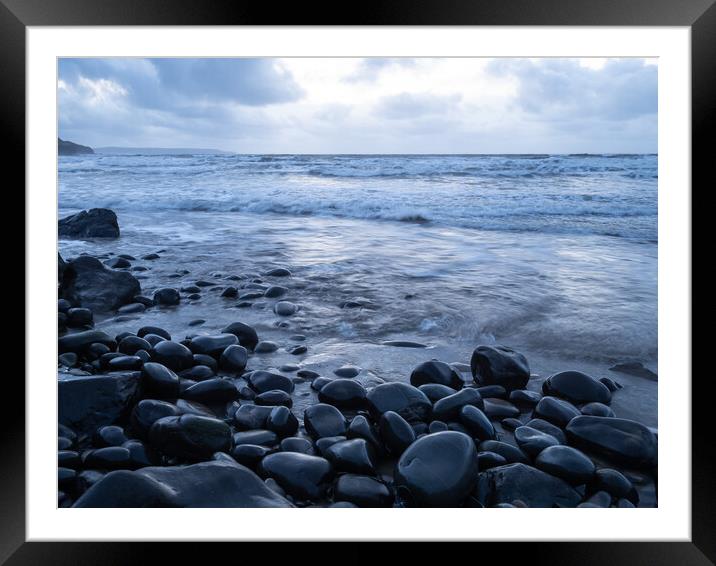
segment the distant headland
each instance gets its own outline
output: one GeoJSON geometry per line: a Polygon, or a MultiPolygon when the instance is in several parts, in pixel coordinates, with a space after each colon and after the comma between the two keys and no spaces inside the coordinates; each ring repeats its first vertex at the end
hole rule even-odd
{"type": "Polygon", "coordinates": [[[96,153],[91,147],[85,146],[68,141],[58,138],[58,151],[59,155],[69,155],[92,154],[96,153]]]}

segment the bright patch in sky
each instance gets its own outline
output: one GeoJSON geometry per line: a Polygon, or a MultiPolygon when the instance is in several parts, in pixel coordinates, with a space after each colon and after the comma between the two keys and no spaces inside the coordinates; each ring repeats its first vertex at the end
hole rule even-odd
{"type": "Polygon", "coordinates": [[[657,151],[657,61],[641,59],[381,58],[179,59],[60,59],[58,83],[60,137],[91,146],[172,147],[214,148],[245,153],[644,153],[657,151]]]}

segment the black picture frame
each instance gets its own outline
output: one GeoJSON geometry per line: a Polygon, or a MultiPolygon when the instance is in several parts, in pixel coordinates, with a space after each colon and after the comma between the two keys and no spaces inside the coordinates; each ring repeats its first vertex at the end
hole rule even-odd
{"type": "MultiPolygon", "coordinates": [[[[15,192],[24,181],[25,125],[25,35],[27,26],[114,25],[447,25],[686,26],[691,28],[692,68],[692,187],[703,185],[706,192],[713,184],[711,141],[716,107],[716,0],[420,0],[364,1],[350,5],[341,3],[275,3],[233,0],[0,0],[0,65],[2,80],[0,91],[0,117],[6,145],[3,156],[5,174],[16,172],[14,184],[6,183],[6,192],[15,192]]],[[[692,542],[483,543],[477,556],[483,561],[485,551],[512,562],[522,558],[532,564],[631,565],[703,565],[716,563],[716,503],[714,481],[716,474],[713,458],[713,423],[708,421],[712,375],[707,373],[692,379],[692,542]]],[[[181,558],[187,547],[158,543],[25,543],[25,440],[24,383],[14,370],[3,375],[2,437],[0,471],[0,562],[15,566],[23,564],[125,564],[152,560],[155,552],[165,562],[181,558]]],[[[685,362],[684,375],[668,377],[689,380],[690,369],[685,362]]],[[[328,552],[334,561],[342,555],[328,552]]],[[[275,561],[276,545],[270,552],[275,561]]],[[[360,554],[368,560],[372,553],[360,554]]]]}

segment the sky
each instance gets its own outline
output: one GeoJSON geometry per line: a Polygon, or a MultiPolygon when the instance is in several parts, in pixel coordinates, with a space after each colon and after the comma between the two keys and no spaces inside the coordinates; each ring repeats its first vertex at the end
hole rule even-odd
{"type": "Polygon", "coordinates": [[[130,147],[209,148],[244,153],[657,153],[657,60],[636,59],[412,58],[234,58],[216,59],[64,58],[58,62],[59,137],[85,145],[130,147]]]}

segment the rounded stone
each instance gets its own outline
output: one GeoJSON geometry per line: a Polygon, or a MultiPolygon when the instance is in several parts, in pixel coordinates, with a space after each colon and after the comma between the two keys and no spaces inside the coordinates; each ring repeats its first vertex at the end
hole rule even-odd
{"type": "Polygon", "coordinates": [[[255,396],[254,401],[256,405],[269,406],[283,406],[291,408],[293,403],[291,396],[287,392],[280,390],[270,390],[255,396]]]}
{"type": "Polygon", "coordinates": [[[382,452],[382,443],[373,427],[365,416],[359,414],[352,419],[346,433],[347,438],[362,438],[370,443],[377,451],[382,452]]]}
{"type": "Polygon", "coordinates": [[[107,367],[110,372],[117,371],[133,371],[141,369],[144,362],[142,357],[138,356],[116,356],[109,360],[107,367]]]}
{"type": "MultiPolygon", "coordinates": [[[[286,268],[282,267],[277,267],[279,268],[274,268],[264,273],[263,276],[270,277],[291,277],[291,271],[286,268]]],[[[256,279],[256,281],[260,281],[260,279],[256,279]]]]}
{"type": "Polygon", "coordinates": [[[278,301],[274,306],[274,311],[277,315],[282,316],[290,316],[294,314],[298,311],[298,306],[292,302],[286,301],[278,301]]]}
{"type": "Polygon", "coordinates": [[[164,329],[160,327],[152,326],[142,326],[137,332],[137,336],[144,337],[149,334],[154,334],[162,337],[167,340],[171,340],[171,335],[164,329]]]}
{"type": "Polygon", "coordinates": [[[609,407],[601,403],[595,402],[591,402],[581,407],[581,412],[583,415],[587,415],[605,417],[614,417],[616,416],[613,410],[609,407]]]}
{"type": "Polygon", "coordinates": [[[325,452],[325,456],[333,465],[336,470],[340,472],[363,474],[374,474],[376,470],[377,461],[374,449],[367,441],[361,438],[355,438],[336,443],[330,446],[325,452]]]}
{"type": "Polygon", "coordinates": [[[109,425],[98,428],[93,437],[93,444],[98,447],[121,446],[128,440],[122,428],[115,425],[109,425]]]}
{"type": "Polygon", "coordinates": [[[343,436],[346,432],[346,420],[342,413],[335,407],[327,404],[320,403],[309,407],[304,412],[304,425],[308,433],[312,438],[317,439],[327,437],[343,436]]]}
{"type": "Polygon", "coordinates": [[[620,499],[626,499],[635,505],[639,502],[639,497],[636,489],[630,480],[619,471],[609,468],[602,468],[596,471],[592,480],[588,486],[587,493],[594,493],[600,491],[606,491],[615,498],[620,499]]]}
{"type": "Polygon", "coordinates": [[[361,408],[365,405],[367,392],[363,386],[359,383],[350,379],[335,379],[328,383],[320,389],[318,396],[320,402],[329,404],[341,408],[361,408]]]}
{"type": "Polygon", "coordinates": [[[461,422],[475,439],[476,437],[479,441],[495,439],[495,430],[490,420],[484,412],[472,405],[465,405],[460,410],[459,417],[461,422]]]}
{"type": "Polygon", "coordinates": [[[514,434],[515,440],[520,448],[531,457],[535,457],[548,447],[556,446],[560,444],[556,438],[548,434],[528,426],[521,426],[515,429],[514,434]]]}
{"type": "Polygon", "coordinates": [[[569,422],[566,428],[567,435],[571,443],[579,447],[596,453],[618,463],[639,468],[650,468],[656,466],[657,460],[657,443],[656,436],[645,426],[635,421],[620,418],[589,416],[577,416],[569,422]]]}
{"type": "Polygon", "coordinates": [[[388,411],[381,416],[379,424],[380,435],[386,447],[391,454],[396,455],[400,455],[415,441],[416,437],[415,432],[408,422],[397,413],[393,411],[388,411]]]}
{"type": "Polygon", "coordinates": [[[334,370],[334,374],[339,377],[344,378],[354,378],[362,371],[360,367],[347,365],[334,370]]]}
{"type": "Polygon", "coordinates": [[[232,437],[231,428],[221,420],[204,416],[185,414],[186,415],[164,417],[154,422],[149,431],[149,440],[153,447],[166,455],[193,460],[207,460],[216,452],[229,452],[232,444],[232,437]]]}
{"type": "Polygon", "coordinates": [[[192,353],[187,347],[182,344],[168,340],[163,340],[155,344],[151,355],[152,361],[164,365],[173,371],[181,371],[190,367],[194,364],[192,353]]]}
{"type": "Polygon", "coordinates": [[[443,398],[451,395],[457,392],[456,390],[444,385],[437,384],[433,383],[422,385],[418,389],[425,394],[432,403],[434,403],[443,398]]]}
{"type": "Polygon", "coordinates": [[[457,371],[447,364],[440,361],[432,360],[423,363],[416,367],[412,372],[410,378],[411,385],[418,387],[422,385],[431,383],[443,385],[456,390],[463,388],[464,382],[457,371]]]}
{"type": "Polygon", "coordinates": [[[263,370],[257,370],[248,375],[248,383],[251,388],[258,393],[262,393],[273,390],[281,390],[290,393],[294,391],[294,385],[292,380],[288,377],[275,373],[263,370]]]}
{"type": "Polygon", "coordinates": [[[270,448],[265,446],[249,444],[241,444],[236,446],[232,449],[230,454],[236,462],[249,468],[255,470],[258,465],[266,455],[270,454],[274,451],[270,448]]]}
{"type": "Polygon", "coordinates": [[[258,354],[262,354],[271,353],[277,351],[279,347],[278,344],[272,341],[261,341],[254,347],[254,352],[258,354]]]}
{"type": "Polygon", "coordinates": [[[233,415],[233,421],[237,430],[249,430],[266,428],[266,422],[272,410],[272,407],[254,405],[250,404],[241,404],[233,415]]]}
{"type": "Polygon", "coordinates": [[[484,398],[484,413],[491,419],[496,420],[500,420],[504,418],[514,418],[519,417],[520,413],[518,408],[508,401],[502,399],[492,398],[484,398]]]}
{"type": "Polygon", "coordinates": [[[323,497],[333,476],[333,469],[329,461],[321,457],[291,452],[277,452],[264,457],[259,465],[259,471],[265,477],[273,478],[286,493],[299,500],[317,500],[323,497]]]}
{"type": "Polygon", "coordinates": [[[563,428],[574,418],[581,414],[579,410],[567,401],[551,396],[545,396],[539,401],[534,410],[534,416],[541,418],[561,428],[563,428]]]}
{"type": "Polygon", "coordinates": [[[480,471],[482,471],[496,467],[502,466],[508,463],[505,457],[497,453],[489,451],[480,451],[477,456],[478,460],[478,467],[480,471]]]}
{"type": "Polygon", "coordinates": [[[436,401],[433,407],[432,414],[433,419],[441,420],[446,422],[457,419],[460,411],[464,405],[471,405],[483,410],[484,408],[484,402],[479,392],[473,388],[466,388],[449,396],[443,398],[436,401]]]}
{"type": "Polygon", "coordinates": [[[123,447],[113,446],[88,451],[84,459],[84,467],[103,470],[109,470],[128,469],[132,467],[131,462],[131,455],[128,449],[123,447]]]}
{"type": "Polygon", "coordinates": [[[234,334],[225,333],[211,336],[203,335],[194,337],[188,342],[188,347],[193,354],[205,354],[218,359],[223,351],[229,346],[238,344],[239,340],[234,334]]]}
{"type": "Polygon", "coordinates": [[[259,340],[256,330],[252,327],[242,322],[233,322],[220,331],[224,334],[232,334],[236,336],[241,346],[253,351],[259,340]]]}
{"type": "Polygon", "coordinates": [[[415,387],[405,383],[391,382],[378,385],[367,393],[367,406],[374,420],[379,420],[381,415],[389,411],[394,411],[409,422],[425,420],[429,417],[432,405],[424,393],[415,387]]]}
{"type": "Polygon", "coordinates": [[[178,305],[180,302],[180,296],[179,291],[173,288],[163,288],[156,291],[153,296],[154,301],[157,305],[170,306],[178,305]]]}
{"type": "Polygon", "coordinates": [[[517,389],[524,389],[530,377],[530,370],[528,362],[523,355],[508,347],[496,345],[497,346],[479,346],[474,350],[471,360],[471,368],[473,377],[480,385],[502,385],[508,392],[517,389]]]}
{"type": "Polygon", "coordinates": [[[582,372],[576,371],[564,371],[555,374],[547,378],[543,383],[542,388],[544,394],[563,398],[573,403],[586,403],[595,402],[607,404],[611,401],[611,392],[605,385],[582,372]]]}
{"type": "Polygon", "coordinates": [[[527,422],[526,425],[546,433],[556,438],[562,444],[567,444],[566,435],[562,429],[549,422],[539,418],[535,418],[527,422]]]}
{"type": "Polygon", "coordinates": [[[257,429],[258,430],[236,432],[233,436],[233,442],[234,446],[238,446],[244,444],[272,447],[277,445],[279,441],[277,434],[274,431],[257,429]]]}
{"type": "Polygon", "coordinates": [[[264,296],[268,298],[276,298],[280,297],[284,295],[288,292],[288,288],[281,286],[271,286],[265,291],[264,296]]]}
{"type": "Polygon", "coordinates": [[[118,348],[118,352],[128,355],[133,355],[140,350],[151,351],[152,347],[151,344],[141,337],[131,335],[122,339],[119,343],[118,348]]]}
{"type": "Polygon", "coordinates": [[[241,373],[245,368],[248,361],[248,354],[247,349],[242,346],[233,344],[235,345],[228,346],[222,353],[219,360],[219,365],[222,370],[232,373],[241,373]]]}
{"type": "Polygon", "coordinates": [[[393,494],[389,487],[384,483],[374,478],[365,475],[347,474],[342,474],[337,480],[334,486],[334,500],[337,502],[346,502],[354,504],[358,507],[369,508],[391,507],[394,499],[393,494]]]}
{"type": "Polygon", "coordinates": [[[290,409],[284,406],[277,406],[272,408],[266,420],[266,428],[274,432],[280,437],[285,437],[293,435],[298,431],[299,424],[297,419],[290,409]]]}
{"type": "Polygon", "coordinates": [[[177,416],[181,413],[176,406],[168,402],[152,399],[143,399],[133,408],[130,421],[133,433],[141,438],[145,438],[152,424],[161,418],[169,416],[177,416]]]}
{"type": "Polygon", "coordinates": [[[489,451],[499,454],[504,457],[509,464],[518,463],[530,464],[530,459],[521,449],[508,443],[496,440],[488,440],[480,442],[478,447],[480,451],[489,451]]]}
{"type": "Polygon", "coordinates": [[[179,394],[180,387],[179,382],[179,378],[172,370],[161,364],[153,362],[148,362],[143,365],[142,370],[141,379],[148,396],[155,396],[161,399],[175,399],[179,394]]]}
{"type": "Polygon", "coordinates": [[[568,446],[556,445],[543,449],[535,459],[535,466],[539,469],[564,480],[573,485],[580,485],[585,484],[591,481],[595,472],[595,467],[592,461],[580,451],[568,446]]]}
{"type": "Polygon", "coordinates": [[[280,450],[287,452],[296,452],[310,455],[314,455],[315,453],[312,443],[308,439],[297,437],[289,437],[283,439],[280,444],[280,450]]]}
{"type": "Polygon", "coordinates": [[[406,495],[410,503],[418,506],[437,507],[458,507],[474,488],[477,477],[477,453],[473,440],[468,436],[459,432],[447,431],[428,435],[416,440],[400,457],[394,475],[396,487],[400,490],[401,495],[406,495]]]}
{"type": "Polygon", "coordinates": [[[542,395],[537,392],[529,390],[519,389],[511,392],[508,399],[515,405],[523,407],[534,407],[538,403],[542,396],[542,395]]]}
{"type": "Polygon", "coordinates": [[[182,398],[192,401],[207,404],[218,404],[231,402],[239,398],[238,390],[232,381],[220,378],[212,378],[192,385],[181,393],[182,398]]]}

